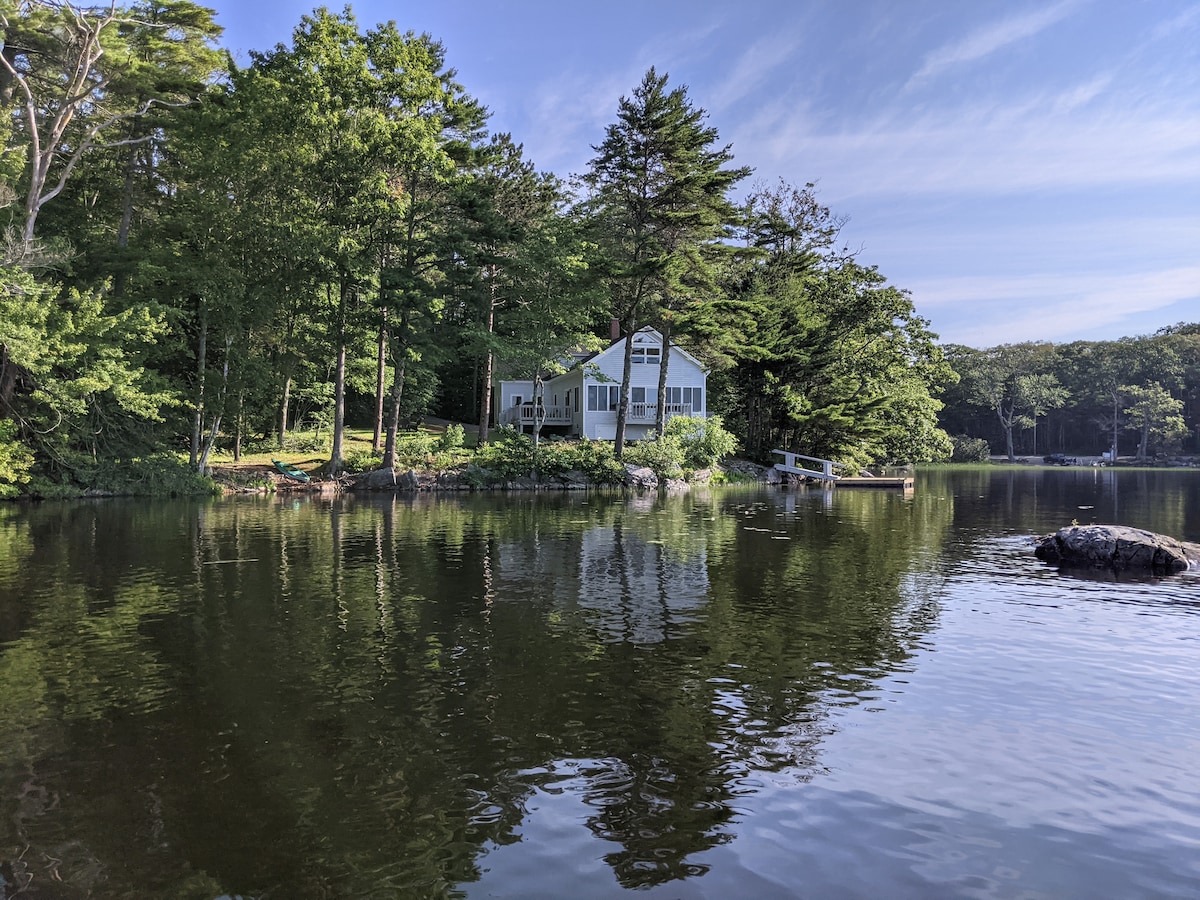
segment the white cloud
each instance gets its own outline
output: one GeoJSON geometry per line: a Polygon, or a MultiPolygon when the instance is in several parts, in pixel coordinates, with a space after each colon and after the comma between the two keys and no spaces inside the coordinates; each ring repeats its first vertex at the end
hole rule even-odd
{"type": "Polygon", "coordinates": [[[933,279],[909,285],[918,311],[933,320],[934,329],[946,341],[978,347],[1025,340],[1070,340],[1087,331],[1097,332],[1114,325],[1123,325],[1122,333],[1133,335],[1153,331],[1156,325],[1147,325],[1145,316],[1181,303],[1200,302],[1200,266],[1184,266],[1153,271],[1091,274],[1063,273],[992,277],[987,276],[933,279]]]}
{"type": "Polygon", "coordinates": [[[1151,34],[1152,39],[1158,40],[1178,37],[1179,32],[1192,29],[1200,20],[1200,4],[1195,4],[1182,11],[1174,17],[1157,25],[1153,30],[1151,34]]]}
{"type": "Polygon", "coordinates": [[[936,110],[915,119],[896,113],[859,123],[855,130],[818,132],[811,115],[789,116],[785,109],[761,110],[752,122],[741,123],[730,132],[740,157],[753,158],[761,168],[822,179],[833,201],[864,195],[963,194],[1010,194],[1033,190],[1152,184],[1195,185],[1200,171],[1200,130],[1196,126],[1196,105],[1087,105],[1108,82],[1102,77],[1055,95],[1043,95],[985,108],[936,110]]]}
{"type": "Polygon", "coordinates": [[[927,55],[921,67],[910,79],[909,86],[930,80],[949,68],[983,58],[1016,42],[1032,37],[1066,17],[1079,5],[1078,0],[1061,0],[1052,6],[990,24],[976,30],[955,42],[944,46],[927,55]]]}
{"type": "Polygon", "coordinates": [[[718,112],[731,108],[747,97],[753,96],[756,103],[761,102],[763,94],[759,89],[777,67],[785,64],[796,55],[796,41],[791,35],[777,35],[759,40],[744,50],[730,71],[724,75],[719,87],[711,93],[706,105],[712,111],[718,112]]]}

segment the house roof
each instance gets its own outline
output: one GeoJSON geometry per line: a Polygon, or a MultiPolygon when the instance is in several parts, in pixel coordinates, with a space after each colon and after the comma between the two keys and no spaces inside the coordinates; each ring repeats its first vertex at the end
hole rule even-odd
{"type": "MultiPolygon", "coordinates": [[[[607,355],[627,339],[623,336],[610,343],[605,349],[579,360],[571,369],[576,368],[599,357],[607,355]]],[[[706,376],[709,372],[709,367],[705,366],[702,362],[675,342],[670,341],[672,352],[681,354],[703,371],[706,376]]],[[[635,337],[639,334],[651,334],[657,337],[661,345],[664,336],[659,331],[651,326],[644,326],[635,333],[635,337]]]]}
{"type": "MultiPolygon", "coordinates": [[[[605,349],[596,352],[571,354],[575,360],[568,368],[566,372],[547,377],[543,380],[547,383],[563,377],[600,357],[608,355],[627,339],[623,336],[610,343],[605,349]]],[[[673,353],[679,353],[699,368],[706,376],[709,372],[709,368],[693,355],[672,340],[671,345],[673,353]]],[[[635,337],[639,334],[653,334],[661,344],[664,340],[661,332],[651,326],[644,326],[635,333],[635,337]]],[[[516,379],[494,376],[494,383],[513,381],[532,381],[532,379],[516,379]]]]}

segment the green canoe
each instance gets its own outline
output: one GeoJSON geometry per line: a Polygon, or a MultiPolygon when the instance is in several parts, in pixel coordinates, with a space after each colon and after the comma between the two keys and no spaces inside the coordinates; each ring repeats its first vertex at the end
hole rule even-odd
{"type": "Polygon", "coordinates": [[[272,462],[276,469],[286,477],[292,480],[303,483],[307,483],[311,480],[307,473],[295,466],[272,458],[272,462]]]}

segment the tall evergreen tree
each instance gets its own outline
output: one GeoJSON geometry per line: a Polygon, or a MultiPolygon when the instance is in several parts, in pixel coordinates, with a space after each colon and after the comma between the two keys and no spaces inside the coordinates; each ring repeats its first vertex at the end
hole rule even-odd
{"type": "Polygon", "coordinates": [[[659,76],[652,66],[630,97],[620,98],[616,123],[609,125],[586,174],[595,239],[605,254],[613,313],[626,340],[623,376],[618,409],[615,449],[618,458],[622,455],[629,405],[633,336],[643,324],[655,318],[656,307],[668,297],[684,294],[705,264],[702,248],[720,239],[737,213],[727,195],[733,185],[750,173],[748,168],[727,168],[733,157],[728,146],[718,146],[718,130],[705,124],[706,112],[690,103],[685,86],[667,90],[668,75],[659,76]]]}

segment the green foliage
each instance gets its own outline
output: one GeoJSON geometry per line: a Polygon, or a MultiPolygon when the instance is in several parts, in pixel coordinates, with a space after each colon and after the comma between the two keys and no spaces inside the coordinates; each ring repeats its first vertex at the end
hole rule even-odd
{"type": "Polygon", "coordinates": [[[990,457],[990,446],[987,441],[980,438],[974,438],[967,435],[951,435],[950,439],[952,447],[951,461],[957,463],[980,462],[987,462],[990,457]]]}
{"type": "Polygon", "coordinates": [[[158,453],[147,456],[124,459],[104,458],[94,461],[86,459],[78,460],[74,469],[74,477],[81,484],[98,492],[123,496],[138,496],[173,497],[219,495],[222,489],[209,478],[198,474],[191,466],[174,454],[158,453]]]}
{"type": "Polygon", "coordinates": [[[666,424],[664,436],[676,438],[682,455],[681,466],[692,469],[707,469],[736,452],[738,445],[737,438],[725,429],[721,417],[698,418],[679,416],[671,418],[666,424]]]}
{"type": "Polygon", "coordinates": [[[682,467],[684,455],[680,440],[677,436],[665,434],[661,437],[631,442],[625,449],[623,461],[629,464],[650,468],[660,479],[673,478],[681,478],[684,474],[682,467]]]}
{"type": "Polygon", "coordinates": [[[346,454],[343,461],[345,471],[351,474],[372,471],[380,466],[382,459],[381,454],[369,449],[353,449],[346,454]]]}
{"type": "MultiPolygon", "coordinates": [[[[593,193],[588,203],[593,237],[600,252],[611,295],[611,310],[620,322],[622,334],[629,340],[646,321],[670,322],[693,304],[684,299],[715,290],[715,273],[710,265],[738,214],[727,194],[751,169],[729,166],[733,159],[729,145],[721,146],[717,129],[706,123],[707,112],[691,103],[685,86],[667,90],[668,78],[651,67],[630,96],[620,98],[616,122],[609,125],[584,178],[593,193]]],[[[624,456],[625,418],[619,415],[615,445],[618,457],[624,456]]],[[[623,380],[621,409],[628,409],[630,384],[623,380]]]]}
{"type": "Polygon", "coordinates": [[[514,430],[501,430],[497,438],[475,453],[474,463],[494,476],[503,480],[528,476],[534,468],[533,443],[529,437],[514,430]]]}
{"type": "Polygon", "coordinates": [[[23,486],[30,482],[30,472],[34,463],[34,457],[30,450],[18,439],[15,423],[0,420],[0,499],[12,499],[22,494],[23,486]]]}
{"type": "Polygon", "coordinates": [[[464,447],[465,437],[465,430],[461,424],[454,423],[447,426],[445,430],[440,437],[438,444],[439,450],[446,451],[455,450],[464,447]]]}
{"type": "Polygon", "coordinates": [[[429,432],[414,431],[412,432],[401,432],[396,435],[396,449],[397,465],[417,465],[421,464],[435,453],[440,440],[439,436],[429,432]]]}
{"type": "Polygon", "coordinates": [[[1079,341],[1063,345],[1045,344],[1003,345],[982,350],[955,346],[946,348],[951,362],[961,377],[960,383],[945,392],[941,420],[947,431],[984,436],[995,446],[1012,442],[1012,450],[1039,456],[1050,450],[1075,455],[1132,453],[1133,448],[1120,445],[1136,440],[1138,456],[1145,460],[1157,453],[1200,450],[1196,437],[1200,423],[1187,403],[1200,389],[1200,334],[1197,326],[1179,325],[1151,335],[1108,341],[1079,341]],[[1170,401],[1183,402],[1181,407],[1169,412],[1170,401]],[[1179,416],[1180,421],[1168,422],[1170,416],[1179,416]]]}
{"type": "Polygon", "coordinates": [[[11,417],[22,423],[23,441],[38,459],[50,459],[73,450],[119,455],[142,452],[158,442],[166,411],[178,405],[178,398],[162,376],[146,367],[146,356],[167,331],[167,320],[161,313],[147,304],[113,308],[101,291],[56,290],[54,285],[37,283],[26,273],[10,268],[0,270],[0,321],[5,322],[0,370],[0,389],[11,417]]]}
{"type": "Polygon", "coordinates": [[[1150,458],[1151,441],[1156,441],[1164,453],[1177,450],[1181,441],[1189,433],[1183,417],[1179,415],[1185,404],[1173,397],[1157,380],[1145,386],[1126,385],[1122,388],[1130,405],[1124,411],[1131,425],[1139,430],[1141,436],[1138,452],[1139,461],[1150,458]]]}
{"type": "Polygon", "coordinates": [[[613,444],[605,441],[594,441],[584,438],[574,444],[574,451],[577,455],[576,468],[585,473],[593,484],[602,484],[613,485],[622,483],[626,475],[623,463],[616,459],[613,444]]]}
{"type": "Polygon", "coordinates": [[[285,439],[283,449],[288,452],[301,453],[328,453],[330,446],[330,434],[317,431],[310,432],[289,432],[285,439]]]}

